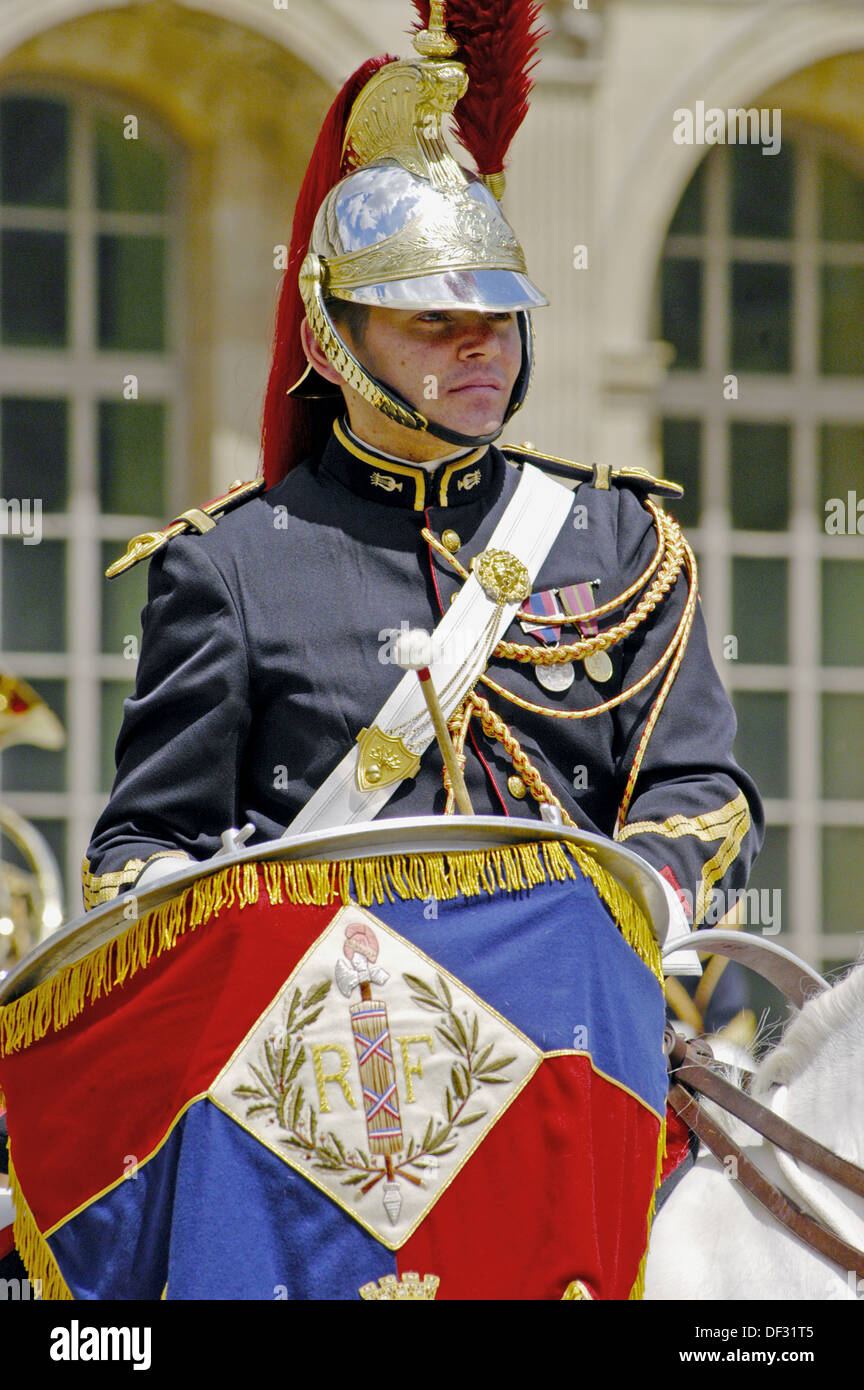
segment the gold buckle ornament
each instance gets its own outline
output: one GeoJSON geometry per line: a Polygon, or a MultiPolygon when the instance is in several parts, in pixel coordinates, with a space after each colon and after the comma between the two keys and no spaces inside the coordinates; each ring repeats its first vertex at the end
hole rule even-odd
{"type": "Polygon", "coordinates": [[[529,574],[524,564],[509,552],[501,550],[486,550],[472,560],[472,568],[487,597],[501,605],[522,601],[530,595],[531,585],[529,574]]]}

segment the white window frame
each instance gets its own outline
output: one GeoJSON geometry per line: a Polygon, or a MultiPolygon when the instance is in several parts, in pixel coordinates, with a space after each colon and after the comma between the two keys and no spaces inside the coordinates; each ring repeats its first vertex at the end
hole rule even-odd
{"type": "Polygon", "coordinates": [[[703,604],[716,664],[729,691],[783,691],[789,698],[788,796],[764,801],[768,825],[788,827],[788,890],[794,905],[790,948],[811,961],[855,960],[861,940],[856,932],[826,932],[822,924],[822,830],[833,826],[864,827],[864,801],[822,798],[821,695],[832,693],[864,695],[864,667],[821,667],[821,560],[864,559],[863,538],[828,536],[819,521],[826,499],[819,496],[819,432],[822,424],[864,424],[861,378],[819,375],[819,276],[823,265],[864,265],[864,243],[827,242],[819,239],[818,156],[823,153],[840,159],[864,180],[864,165],[845,147],[808,128],[790,130],[798,154],[792,231],[788,240],[736,237],[729,233],[729,149],[717,149],[706,158],[703,232],[668,237],[662,256],[694,258],[702,264],[702,368],[670,372],[659,396],[660,417],[702,420],[700,524],[687,532],[700,558],[703,604]],[[769,261],[792,266],[792,359],[789,373],[738,373],[738,399],[723,399],[723,378],[733,371],[729,358],[732,262],[769,261]],[[790,527],[782,532],[733,531],[730,501],[729,425],[736,422],[788,423],[790,434],[790,527]],[[787,665],[740,663],[724,659],[723,636],[732,633],[732,557],[783,557],[789,564],[787,665]]]}
{"type": "Polygon", "coordinates": [[[0,344],[1,395],[67,399],[69,411],[67,511],[43,515],[43,538],[66,541],[66,651],[53,653],[4,650],[4,669],[32,681],[61,680],[66,683],[67,772],[65,792],[0,792],[11,807],[30,820],[61,820],[66,822],[66,863],[61,866],[67,888],[67,918],[81,912],[80,864],[95,823],[105,803],[107,789],[100,787],[101,748],[100,721],[102,682],[126,681],[132,694],[137,663],[122,655],[101,652],[101,612],[105,581],[101,543],[114,542],[119,556],[132,535],[163,526],[182,506],[188,487],[186,396],[188,354],[184,308],[186,300],[182,216],[185,171],[182,150],[148,117],[138,139],[168,156],[170,167],[168,206],[164,214],[99,211],[96,206],[94,140],[95,118],[109,115],[121,123],[132,107],[143,126],[140,101],[122,102],[103,93],[64,83],[14,80],[0,85],[0,97],[37,96],[64,102],[70,109],[69,200],[66,209],[0,207],[0,229],[65,230],[69,236],[69,341],[65,349],[23,349],[0,344]],[[97,339],[95,237],[106,232],[164,236],[166,248],[165,309],[166,348],[162,353],[99,351],[97,339]],[[123,378],[131,372],[138,377],[139,401],[159,400],[166,408],[165,472],[166,516],[102,514],[98,504],[98,401],[123,398],[123,378]]]}

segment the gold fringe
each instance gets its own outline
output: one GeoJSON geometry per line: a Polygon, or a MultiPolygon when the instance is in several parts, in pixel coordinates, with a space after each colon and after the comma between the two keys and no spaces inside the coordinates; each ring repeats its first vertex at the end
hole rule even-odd
{"type": "Polygon", "coordinates": [[[258,902],[261,883],[271,904],[288,903],[319,906],[355,901],[364,907],[399,899],[438,900],[525,891],[542,883],[576,878],[571,859],[595,887],[629,945],[662,983],[661,952],[643,912],[622,886],[584,849],[551,840],[534,844],[423,855],[388,855],[354,861],[262,863],[260,880],[256,863],[239,864],[198,880],[177,897],[130,924],[125,931],[0,1010],[0,1057],[27,1047],[51,1031],[62,1031],[91,1004],[148,966],[150,960],[173,948],[184,934],[204,926],[235,905],[241,910],[258,902]]]}
{"type": "Polygon", "coordinates": [[[661,1121],[658,1139],[654,1186],[654,1192],[651,1199],[647,1216],[646,1245],[639,1267],[636,1278],[629,1294],[629,1301],[642,1300],[644,1296],[645,1276],[646,1265],[649,1251],[650,1238],[656,1203],[656,1196],[660,1183],[663,1164],[666,1154],[666,1145],[667,1135],[666,1118],[665,1113],[661,1121]]]}
{"type": "Polygon", "coordinates": [[[68,1301],[74,1299],[60,1271],[49,1245],[42,1235],[19,1186],[10,1154],[9,1165],[9,1181],[15,1208],[14,1235],[15,1245],[27,1271],[31,1284],[38,1280],[41,1286],[41,1299],[51,1301],[68,1301]]]}
{"type": "Polygon", "coordinates": [[[589,851],[579,847],[567,847],[585,876],[591,880],[617,924],[624,938],[640,958],[652,972],[662,986],[664,979],[661,950],[647,918],[630,895],[616,879],[596,861],[589,851]]]}

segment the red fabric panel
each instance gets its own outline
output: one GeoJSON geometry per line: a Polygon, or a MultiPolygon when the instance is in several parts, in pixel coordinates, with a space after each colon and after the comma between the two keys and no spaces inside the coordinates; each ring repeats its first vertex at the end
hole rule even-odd
{"type": "Polygon", "coordinates": [[[0,1259],[5,1258],[14,1248],[13,1224],[10,1224],[0,1229],[0,1259]]]}
{"type": "Polygon", "coordinates": [[[584,1055],[547,1058],[397,1256],[398,1271],[440,1276],[439,1300],[559,1300],[572,1280],[581,1279],[597,1299],[627,1299],[648,1239],[645,1217],[653,1193],[659,1126],[656,1116],[627,1092],[593,1072],[584,1055]]]}
{"type": "Polygon", "coordinates": [[[155,1147],[182,1106],[209,1085],[339,907],[271,906],[262,882],[259,902],[242,910],[224,908],[218,918],[184,935],[175,947],[85,1011],[74,1024],[3,1060],[2,1077],[8,1106],[13,1162],[39,1228],[44,1231],[122,1176],[130,1156],[141,1162],[155,1147]],[[152,1088],[154,1062],[161,1070],[160,1087],[152,1088]]]}

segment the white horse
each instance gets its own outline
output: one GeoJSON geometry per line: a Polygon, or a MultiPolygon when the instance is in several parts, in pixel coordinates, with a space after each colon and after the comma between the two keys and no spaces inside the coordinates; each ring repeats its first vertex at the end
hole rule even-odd
{"type": "MultiPolygon", "coordinates": [[[[732,1162],[722,1165],[703,1145],[694,1168],[683,1178],[655,1219],[646,1269],[645,1298],[705,1300],[864,1300],[864,1280],[809,1248],[768,1213],[731,1175],[732,1162]]],[[[808,1002],[788,1026],[780,1043],[757,1067],[750,1093],[774,1112],[840,1156],[864,1168],[864,964],[860,964],[831,989],[808,1002]]],[[[864,1251],[864,1200],[787,1155],[739,1121],[706,1102],[704,1106],[769,1179],[810,1215],[817,1217],[848,1244],[864,1251]]],[[[718,1045],[714,1054],[728,1060],[718,1045]]]]}

